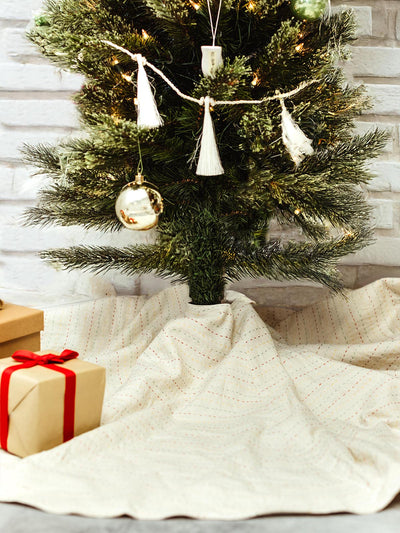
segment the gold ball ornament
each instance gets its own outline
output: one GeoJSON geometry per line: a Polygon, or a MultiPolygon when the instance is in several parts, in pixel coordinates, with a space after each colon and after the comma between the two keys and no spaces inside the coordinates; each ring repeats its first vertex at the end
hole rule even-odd
{"type": "Polygon", "coordinates": [[[328,5],[328,0],[291,0],[290,5],[292,11],[297,18],[304,20],[312,21],[321,17],[328,5]]]}
{"type": "Polygon", "coordinates": [[[163,211],[163,200],[160,193],[151,187],[144,180],[142,175],[138,174],[133,182],[129,183],[123,187],[116,201],[115,208],[117,217],[124,226],[129,229],[138,231],[142,231],[150,229],[157,225],[159,216],[163,211]]]}

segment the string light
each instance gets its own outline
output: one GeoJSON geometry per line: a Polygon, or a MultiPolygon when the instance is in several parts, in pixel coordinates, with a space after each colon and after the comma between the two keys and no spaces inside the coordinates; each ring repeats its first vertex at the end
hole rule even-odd
{"type": "Polygon", "coordinates": [[[257,74],[255,73],[254,72],[253,80],[251,82],[252,85],[255,86],[258,84],[260,80],[257,74]]]}
{"type": "Polygon", "coordinates": [[[256,6],[255,2],[253,0],[249,0],[248,4],[247,5],[247,9],[250,11],[254,11],[254,10],[256,6]]]}
{"type": "Polygon", "coordinates": [[[301,43],[297,45],[296,44],[295,49],[298,53],[299,52],[303,51],[304,47],[304,43],[301,43]]]}
{"type": "Polygon", "coordinates": [[[86,6],[93,10],[96,10],[96,6],[94,1],[92,0],[85,0],[85,2],[83,2],[87,5],[86,6]]]}
{"type": "Polygon", "coordinates": [[[111,60],[111,65],[115,66],[115,65],[119,64],[119,60],[118,59],[114,57],[112,61],[111,60]]]}
{"type": "Polygon", "coordinates": [[[128,82],[131,82],[132,81],[132,77],[129,75],[124,73],[120,75],[128,82]]]}
{"type": "Polygon", "coordinates": [[[197,11],[199,8],[200,10],[200,5],[192,0],[189,0],[189,2],[193,8],[197,11]]]}
{"type": "Polygon", "coordinates": [[[296,208],[294,212],[295,215],[297,215],[301,214],[301,209],[297,208],[296,208]]]}
{"type": "Polygon", "coordinates": [[[142,30],[142,38],[146,40],[149,38],[149,34],[143,29],[142,30]]]}

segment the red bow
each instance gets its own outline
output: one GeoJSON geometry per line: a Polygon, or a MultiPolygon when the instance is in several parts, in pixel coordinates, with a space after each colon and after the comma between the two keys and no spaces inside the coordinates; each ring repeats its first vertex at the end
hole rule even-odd
{"type": "Polygon", "coordinates": [[[9,385],[11,376],[14,371],[40,365],[64,374],[66,378],[66,382],[64,400],[64,423],[63,440],[64,442],[73,438],[74,434],[75,404],[76,382],[76,376],[74,372],[68,369],[58,366],[67,361],[78,357],[78,353],[71,350],[64,350],[60,355],[50,354],[39,355],[27,350],[18,350],[12,355],[13,359],[23,364],[14,365],[6,368],[1,375],[0,388],[0,447],[7,451],[7,446],[9,423],[9,409],[8,405],[9,393],[9,385]]]}
{"type": "MultiPolygon", "coordinates": [[[[19,362],[31,362],[30,366],[56,364],[62,364],[67,361],[78,357],[79,353],[71,350],[64,350],[60,355],[50,354],[39,355],[33,352],[26,350],[17,350],[12,356],[12,358],[19,362]]],[[[24,365],[24,369],[29,367],[24,365]]]]}

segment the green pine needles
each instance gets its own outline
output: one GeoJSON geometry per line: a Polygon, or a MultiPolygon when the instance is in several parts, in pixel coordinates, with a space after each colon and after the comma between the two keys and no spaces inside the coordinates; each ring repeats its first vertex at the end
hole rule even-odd
{"type": "MultiPolygon", "coordinates": [[[[335,266],[341,257],[360,249],[371,241],[370,210],[360,186],[371,178],[364,162],[378,155],[387,140],[385,134],[376,130],[362,136],[354,135],[353,118],[370,105],[362,87],[347,86],[337,62],[347,56],[346,46],[354,40],[354,21],[350,11],[312,22],[299,21],[293,16],[286,0],[223,0],[216,44],[223,46],[224,65],[213,79],[202,77],[200,45],[212,43],[206,0],[48,0],[29,37],[46,56],[61,67],[84,74],[86,81],[76,98],[85,135],[54,146],[25,147],[27,160],[53,179],[52,185],[41,191],[38,206],[26,213],[30,224],[82,225],[112,232],[122,228],[115,215],[114,205],[121,188],[135,177],[139,157],[137,144],[140,139],[145,176],[163,195],[165,208],[156,231],[154,243],[123,248],[82,246],[44,251],[43,258],[61,263],[64,267],[103,272],[114,268],[129,274],[152,272],[188,283],[193,304],[215,304],[222,301],[227,282],[246,276],[259,276],[281,280],[305,278],[325,284],[335,290],[341,289],[340,276],[335,266]],[[134,100],[137,66],[132,59],[102,43],[103,38],[143,56],[164,72],[182,92],[198,98],[207,94],[218,100],[258,99],[295,88],[303,81],[320,80],[284,102],[295,120],[312,141],[315,152],[296,168],[282,143],[280,102],[271,100],[262,105],[219,106],[212,115],[225,174],[211,177],[197,176],[191,159],[202,125],[204,109],[177,96],[164,81],[147,70],[165,126],[158,129],[138,130],[134,100]],[[300,227],[304,237],[298,241],[284,242],[267,237],[272,220],[300,227]]],[[[218,6],[213,0],[214,21],[218,6]]]]}

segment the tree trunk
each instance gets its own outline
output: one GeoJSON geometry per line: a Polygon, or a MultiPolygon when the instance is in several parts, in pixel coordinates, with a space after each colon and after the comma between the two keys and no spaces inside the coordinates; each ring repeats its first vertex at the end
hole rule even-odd
{"type": "Polygon", "coordinates": [[[209,268],[204,272],[199,264],[199,270],[193,273],[192,277],[189,280],[189,294],[191,299],[191,303],[197,305],[212,305],[221,303],[224,298],[225,288],[226,281],[225,281],[222,270],[218,270],[211,272],[209,268]]]}
{"type": "Polygon", "coordinates": [[[212,224],[207,224],[207,222],[199,217],[195,232],[191,233],[190,246],[190,255],[191,259],[188,280],[191,303],[198,305],[208,305],[219,304],[224,298],[226,280],[224,274],[225,267],[222,248],[217,228],[212,224]]]}

